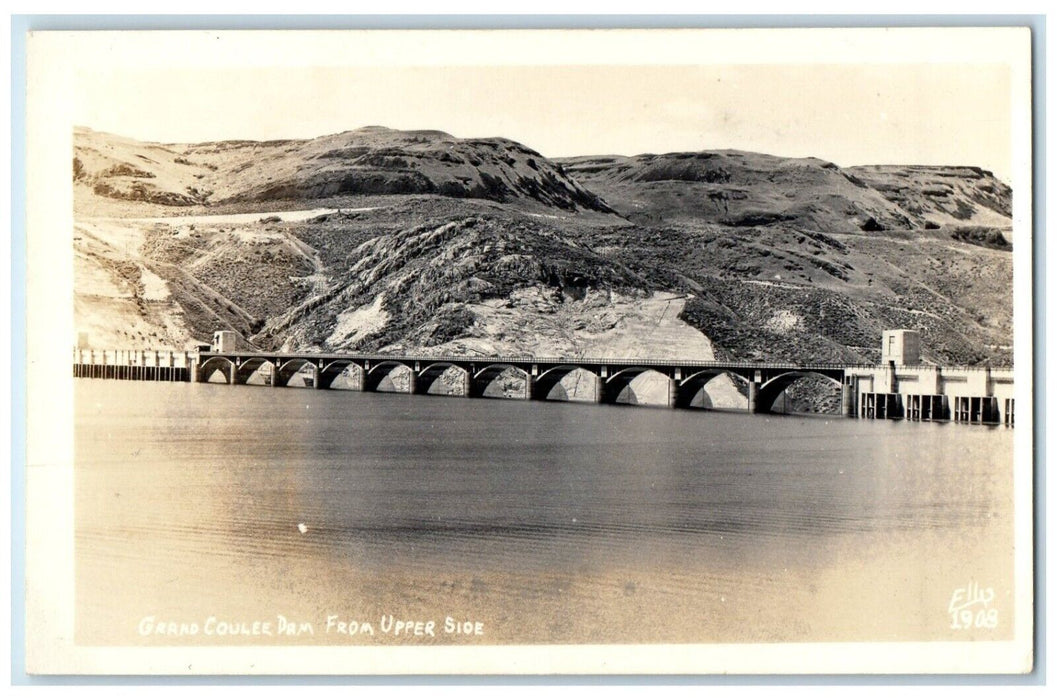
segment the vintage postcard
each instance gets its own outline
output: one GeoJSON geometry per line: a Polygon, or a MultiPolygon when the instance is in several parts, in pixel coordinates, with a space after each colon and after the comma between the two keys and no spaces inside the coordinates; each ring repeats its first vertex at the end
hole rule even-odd
{"type": "Polygon", "coordinates": [[[1030,30],[1012,27],[940,29],[37,32],[28,37],[28,257],[27,672],[35,674],[398,674],[1027,673],[1033,668],[1032,505],[1032,170],[1030,30]]]}

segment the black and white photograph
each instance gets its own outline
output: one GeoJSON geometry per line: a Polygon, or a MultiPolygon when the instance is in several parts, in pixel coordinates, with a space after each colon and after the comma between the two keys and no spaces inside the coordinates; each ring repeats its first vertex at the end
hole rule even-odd
{"type": "Polygon", "coordinates": [[[1007,27],[907,29],[39,32],[28,38],[27,230],[28,272],[27,659],[30,673],[264,674],[473,673],[1026,673],[1032,670],[1032,227],[1030,31],[1007,27]]]}

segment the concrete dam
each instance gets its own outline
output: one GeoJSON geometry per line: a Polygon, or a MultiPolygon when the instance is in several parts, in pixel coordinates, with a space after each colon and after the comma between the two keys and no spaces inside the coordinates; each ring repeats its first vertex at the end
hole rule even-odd
{"type": "Polygon", "coordinates": [[[229,349],[231,337],[218,331],[213,344],[192,352],[74,350],[74,376],[136,380],[200,382],[222,381],[230,385],[245,384],[256,374],[272,387],[286,387],[297,374],[303,386],[329,390],[339,376],[344,376],[349,389],[378,392],[384,380],[398,373],[405,379],[391,386],[410,394],[426,394],[442,376],[455,377],[454,395],[475,398],[486,397],[488,388],[504,374],[519,377],[523,390],[517,398],[528,400],[553,400],[552,391],[572,372],[588,373],[593,384],[593,400],[597,403],[625,403],[632,380],[648,372],[665,377],[668,387],[667,406],[688,409],[708,382],[724,374],[742,387],[747,413],[770,413],[787,388],[804,377],[819,377],[840,388],[840,415],[867,419],[897,419],[1013,425],[1015,414],[1013,368],[971,367],[943,367],[919,363],[920,339],[915,331],[900,330],[884,332],[881,365],[858,365],[593,358],[493,357],[398,355],[375,353],[277,353],[229,349]]]}

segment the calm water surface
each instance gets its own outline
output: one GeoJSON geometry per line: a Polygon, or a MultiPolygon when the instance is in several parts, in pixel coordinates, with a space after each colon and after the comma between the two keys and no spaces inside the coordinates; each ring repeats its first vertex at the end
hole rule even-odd
{"type": "Polygon", "coordinates": [[[222,385],[128,382],[76,379],[75,502],[78,642],[90,644],[380,644],[901,640],[1008,638],[1012,611],[1012,430],[945,424],[754,416],[727,413],[222,385]],[[954,589],[973,581],[995,589],[1000,612],[995,629],[952,631],[947,606],[954,589]],[[385,615],[407,620],[480,622],[481,635],[392,636],[378,630],[385,615]],[[284,621],[303,633],[295,638],[254,635],[251,623],[284,621]],[[145,621],[184,623],[183,638],[143,633],[145,621]],[[376,635],[338,633],[326,619],[371,624],[376,635]],[[202,631],[209,618],[227,623],[245,633],[222,637],[202,631]]]}

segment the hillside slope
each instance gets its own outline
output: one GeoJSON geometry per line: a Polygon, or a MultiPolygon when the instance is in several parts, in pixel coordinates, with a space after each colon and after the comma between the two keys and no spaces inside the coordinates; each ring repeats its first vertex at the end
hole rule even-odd
{"type": "Polygon", "coordinates": [[[950,225],[978,225],[1010,229],[1012,192],[1008,185],[996,179],[990,172],[974,167],[904,166],[874,166],[848,167],[845,171],[858,178],[877,191],[911,217],[921,226],[950,225]]]}
{"type": "Polygon", "coordinates": [[[835,232],[908,229],[957,224],[1009,227],[1011,194],[1008,187],[980,168],[948,168],[917,166],[869,166],[847,169],[813,158],[788,158],[738,151],[705,151],[658,155],[581,157],[556,160],[568,174],[584,183],[630,220],[645,224],[691,220],[736,227],[784,224],[818,231],[835,232]]]}
{"type": "Polygon", "coordinates": [[[885,328],[912,328],[922,332],[928,362],[1012,364],[1012,284],[1011,189],[988,172],[974,167],[872,166],[844,168],[816,159],[791,159],[734,150],[640,156],[589,156],[555,161],[635,225],[592,231],[591,245],[637,269],[659,271],[663,277],[652,283],[695,293],[682,317],[708,335],[720,352],[736,358],[806,357],[819,360],[878,361],[877,339],[885,328]]]}
{"type": "Polygon", "coordinates": [[[247,348],[298,349],[710,358],[875,363],[882,329],[911,328],[922,331],[925,359],[936,363],[1012,363],[1010,189],[977,168],[873,167],[844,169],[813,159],[787,159],[738,152],[565,159],[556,163],[504,139],[455,139],[439,132],[400,132],[371,128],[305,141],[167,146],[78,131],[75,152],[76,323],[95,347],[184,346],[221,328],[236,330],[247,348]]]}
{"type": "Polygon", "coordinates": [[[95,197],[168,206],[206,206],[325,199],[339,196],[436,194],[448,197],[486,199],[499,202],[519,202],[570,211],[578,209],[610,211],[604,203],[535,151],[508,139],[459,139],[439,131],[397,131],[381,127],[369,127],[314,139],[260,142],[232,141],[187,145],[143,143],[81,128],[75,131],[74,173],[79,201],[89,203],[95,197]]]}

